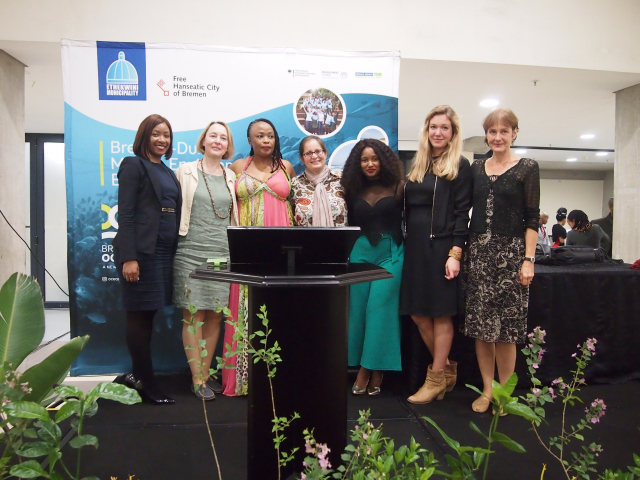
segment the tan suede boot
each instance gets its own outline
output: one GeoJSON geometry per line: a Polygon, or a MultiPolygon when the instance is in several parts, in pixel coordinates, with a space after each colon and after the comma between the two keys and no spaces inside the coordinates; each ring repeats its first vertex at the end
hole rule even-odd
{"type": "Polygon", "coordinates": [[[457,362],[451,361],[449,362],[451,363],[445,366],[446,392],[451,392],[456,384],[457,378],[457,366],[458,366],[457,362]]]}
{"type": "Polygon", "coordinates": [[[423,386],[413,395],[407,399],[410,403],[417,404],[424,404],[432,402],[434,399],[441,400],[443,399],[446,389],[445,370],[440,370],[436,371],[432,370],[432,365],[429,365],[426,380],[423,386]]]}

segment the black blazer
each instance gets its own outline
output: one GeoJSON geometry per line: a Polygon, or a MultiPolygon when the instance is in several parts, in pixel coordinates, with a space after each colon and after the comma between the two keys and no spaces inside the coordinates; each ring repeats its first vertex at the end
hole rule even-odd
{"type": "MultiPolygon", "coordinates": [[[[453,237],[453,246],[463,248],[468,240],[469,211],[472,205],[473,179],[470,163],[465,157],[461,155],[457,177],[453,181],[437,177],[433,201],[433,209],[432,224],[427,227],[427,233],[432,232],[433,238],[453,237]]],[[[405,210],[405,219],[407,214],[405,210]]]]}
{"type": "MultiPolygon", "coordinates": [[[[118,195],[118,231],[112,242],[117,251],[121,263],[138,259],[137,253],[154,254],[160,224],[162,191],[161,183],[150,161],[140,157],[136,156],[123,158],[118,173],[119,190],[118,195]]],[[[176,233],[179,229],[182,200],[180,185],[173,171],[165,166],[176,183],[179,193],[176,211],[176,233]]],[[[177,234],[174,249],[177,247],[177,234]]]]}
{"type": "Polygon", "coordinates": [[[451,181],[444,178],[438,178],[434,201],[433,214],[433,238],[453,236],[453,245],[463,248],[468,240],[469,211],[472,205],[473,179],[470,162],[462,155],[460,158],[458,174],[455,180],[451,181]]]}

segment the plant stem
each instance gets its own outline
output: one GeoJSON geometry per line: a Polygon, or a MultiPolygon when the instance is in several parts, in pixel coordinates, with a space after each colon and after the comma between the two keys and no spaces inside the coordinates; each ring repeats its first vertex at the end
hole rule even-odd
{"type": "MultiPolygon", "coordinates": [[[[490,425],[488,450],[491,450],[492,442],[492,436],[496,429],[499,416],[499,411],[494,416],[490,425]]],[[[486,454],[484,470],[483,475],[483,480],[486,479],[490,454],[486,454]]]]}
{"type": "MultiPolygon", "coordinates": [[[[565,397],[563,404],[563,408],[561,428],[561,435],[560,439],[562,448],[560,452],[560,456],[559,459],[562,467],[568,479],[570,479],[569,473],[569,469],[565,467],[563,460],[563,456],[566,442],[565,431],[566,412],[568,401],[565,397]]],[[[573,396],[573,392],[575,391],[578,377],[581,373],[580,365],[577,365],[571,385],[569,389],[570,396],[573,396]]]]}
{"type": "MultiPolygon", "coordinates": [[[[274,420],[276,420],[275,427],[276,425],[275,432],[276,438],[279,436],[278,419],[276,411],[274,394],[274,390],[272,382],[271,367],[270,363],[265,355],[263,355],[263,359],[267,367],[267,371],[270,390],[271,401],[274,420]]],[[[278,466],[278,480],[282,479],[281,478],[280,451],[279,442],[276,445],[277,458],[278,466]]],[[[268,343],[269,330],[267,326],[265,333],[265,340],[264,345],[266,350],[268,343]]]]}
{"type": "Polygon", "coordinates": [[[69,478],[73,479],[73,476],[66,466],[62,460],[61,458],[59,461],[59,462],[62,467],[66,473],[69,477],[69,478]]]}
{"type": "Polygon", "coordinates": [[[217,455],[216,450],[209,423],[205,400],[203,397],[202,402],[203,410],[204,412],[205,422],[209,437],[214,456],[217,468],[218,474],[218,479],[222,480],[221,470],[217,455]]]}
{"type": "MultiPolygon", "coordinates": [[[[567,470],[565,469],[564,468],[564,464],[562,463],[562,459],[557,456],[552,451],[545,443],[541,438],[534,422],[532,422],[532,428],[537,437],[539,442],[548,453],[557,460],[558,460],[563,468],[564,472],[567,477],[568,480],[571,480],[567,470]]],[[[543,473],[544,475],[544,471],[543,469],[543,473]]]]}
{"type": "MultiPolygon", "coordinates": [[[[197,328],[195,320],[195,314],[192,312],[189,324],[194,327],[196,334],[194,335],[197,353],[200,381],[205,382],[204,363],[201,354],[203,350],[198,340],[197,332],[197,328]]],[[[216,465],[219,479],[222,480],[221,470],[211,430],[207,412],[205,400],[203,396],[202,400],[202,404],[205,422],[216,465]]]]}
{"type": "MultiPolygon", "coordinates": [[[[80,410],[78,414],[79,419],[78,428],[78,436],[81,436],[82,432],[83,421],[84,411],[84,403],[81,398],[80,403],[80,410]]],[[[82,446],[78,450],[77,459],[76,476],[76,480],[80,480],[80,474],[81,454],[82,446]]]]}
{"type": "MultiPolygon", "coordinates": [[[[278,419],[276,412],[275,404],[274,393],[271,376],[268,377],[270,389],[272,408],[275,421],[278,419]]],[[[278,465],[278,480],[282,479],[281,478],[280,452],[279,443],[277,443],[276,446],[278,465]]],[[[279,434],[279,428],[276,427],[275,431],[276,438],[279,434]]],[[[268,363],[267,364],[268,374],[271,370],[268,363]]],[[[276,422],[276,426],[279,424],[276,422]]]]}

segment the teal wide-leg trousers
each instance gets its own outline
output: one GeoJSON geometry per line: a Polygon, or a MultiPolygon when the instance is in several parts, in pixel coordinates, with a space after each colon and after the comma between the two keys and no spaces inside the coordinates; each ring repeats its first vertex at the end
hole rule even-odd
{"type": "Polygon", "coordinates": [[[395,276],[394,278],[359,284],[350,286],[349,324],[348,335],[348,366],[360,366],[372,370],[401,370],[399,301],[404,253],[404,245],[397,246],[391,236],[385,234],[376,246],[371,245],[366,236],[362,236],[356,241],[350,257],[350,263],[370,263],[384,268],[395,276]]]}

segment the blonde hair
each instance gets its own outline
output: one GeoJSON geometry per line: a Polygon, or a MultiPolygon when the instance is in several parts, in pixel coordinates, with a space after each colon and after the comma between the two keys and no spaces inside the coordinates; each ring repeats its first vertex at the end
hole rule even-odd
{"type": "Polygon", "coordinates": [[[222,157],[223,160],[229,159],[233,157],[235,151],[234,146],[233,137],[230,129],[226,123],[221,121],[212,121],[203,131],[200,136],[197,142],[196,146],[199,153],[203,154],[205,153],[203,145],[204,140],[207,133],[209,129],[212,125],[217,124],[221,125],[225,128],[227,132],[228,144],[228,149],[222,157]]]}
{"type": "MultiPolygon", "coordinates": [[[[485,117],[482,124],[485,134],[484,143],[488,145],[486,136],[487,132],[492,126],[501,124],[510,126],[514,132],[519,128],[518,126],[519,120],[512,110],[501,108],[493,111],[485,117]]],[[[513,139],[512,144],[518,136],[516,131],[516,137],[513,139]]]]}
{"type": "Polygon", "coordinates": [[[462,150],[462,138],[460,132],[460,124],[459,119],[455,111],[449,105],[442,105],[434,108],[429,112],[425,120],[418,150],[414,157],[412,166],[408,176],[408,180],[413,182],[422,183],[423,178],[426,173],[430,172],[439,177],[449,180],[453,180],[458,176],[460,154],[462,150]],[[452,137],[444,152],[434,161],[432,153],[433,148],[429,140],[429,124],[432,118],[437,115],[446,115],[451,123],[452,129],[452,137]]]}

